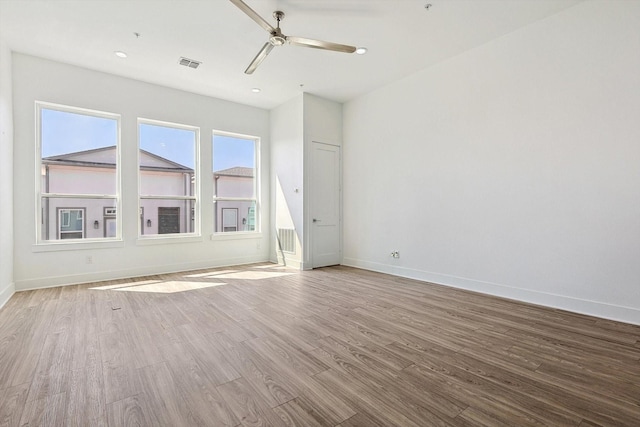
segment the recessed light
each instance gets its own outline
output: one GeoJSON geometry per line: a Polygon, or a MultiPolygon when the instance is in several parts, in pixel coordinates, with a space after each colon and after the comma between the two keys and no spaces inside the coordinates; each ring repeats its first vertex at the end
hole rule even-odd
{"type": "Polygon", "coordinates": [[[126,58],[127,56],[127,54],[125,52],[121,51],[115,51],[114,54],[119,57],[122,58],[126,58]]]}
{"type": "Polygon", "coordinates": [[[261,89],[259,88],[253,88],[250,90],[254,93],[260,93],[261,91],[261,89]]]}
{"type": "Polygon", "coordinates": [[[365,47],[358,47],[355,52],[355,53],[359,55],[363,55],[363,54],[367,53],[368,49],[365,47]]]}

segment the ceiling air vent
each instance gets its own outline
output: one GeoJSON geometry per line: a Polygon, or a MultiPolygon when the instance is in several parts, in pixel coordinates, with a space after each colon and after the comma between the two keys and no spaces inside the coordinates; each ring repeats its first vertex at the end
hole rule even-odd
{"type": "Polygon", "coordinates": [[[180,57],[179,64],[191,68],[195,69],[199,67],[202,63],[202,62],[190,59],[184,57],[180,57]]]}

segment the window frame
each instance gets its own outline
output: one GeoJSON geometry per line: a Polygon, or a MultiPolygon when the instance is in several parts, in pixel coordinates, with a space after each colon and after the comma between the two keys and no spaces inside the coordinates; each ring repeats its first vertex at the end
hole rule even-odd
{"type": "Polygon", "coordinates": [[[137,198],[139,217],[137,242],[140,244],[171,240],[189,241],[194,239],[201,240],[200,188],[201,188],[200,128],[196,126],[139,117],[137,117],[137,175],[138,185],[137,198]],[[140,130],[142,124],[146,125],[171,128],[194,132],[194,169],[193,174],[195,181],[192,196],[161,195],[141,194],[141,188],[142,184],[140,163],[141,159],[140,153],[141,149],[141,134],[140,130]],[[179,200],[192,203],[193,214],[189,214],[189,218],[193,217],[193,231],[184,233],[150,234],[145,233],[145,227],[147,227],[147,219],[144,218],[145,210],[141,202],[143,200],[179,200]]]}
{"type": "MultiPolygon", "coordinates": [[[[230,137],[239,139],[252,140],[254,144],[254,165],[253,190],[254,198],[229,197],[217,197],[217,195],[213,194],[213,236],[219,237],[222,236],[235,236],[261,234],[261,189],[262,185],[260,177],[261,163],[260,159],[261,138],[257,136],[213,129],[211,136],[212,163],[211,166],[211,179],[215,182],[215,173],[213,170],[213,160],[215,156],[214,140],[216,136],[230,137]],[[226,201],[253,202],[254,212],[254,230],[223,231],[222,218],[221,219],[221,227],[222,231],[216,231],[217,221],[217,201],[226,201]]],[[[212,187],[212,193],[216,191],[215,183],[212,187]]],[[[220,214],[222,217],[222,208],[220,214]]]]}
{"type": "MultiPolygon", "coordinates": [[[[122,122],[120,114],[66,105],[41,101],[35,101],[35,173],[36,177],[35,184],[35,243],[33,247],[35,251],[62,250],[77,249],[110,246],[115,244],[119,246],[123,243],[122,234],[122,220],[116,219],[116,237],[101,237],[63,240],[59,238],[59,219],[56,214],[56,239],[42,239],[44,222],[43,213],[43,199],[76,199],[109,200],[115,206],[117,213],[117,218],[121,218],[121,169],[121,126],[122,122]],[[42,170],[43,166],[42,157],[42,110],[48,110],[107,119],[116,121],[115,156],[115,194],[85,193],[55,193],[47,192],[42,187],[42,170]]],[[[86,236],[86,226],[82,235],[86,236]]],[[[86,215],[83,214],[83,222],[86,215]]]]}

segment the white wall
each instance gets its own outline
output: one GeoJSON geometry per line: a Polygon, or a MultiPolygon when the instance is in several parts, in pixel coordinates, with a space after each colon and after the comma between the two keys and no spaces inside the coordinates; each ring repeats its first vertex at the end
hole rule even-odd
{"type": "Polygon", "coordinates": [[[272,260],[299,269],[310,268],[311,262],[310,236],[307,231],[311,229],[309,182],[310,178],[309,171],[311,146],[314,141],[337,145],[342,145],[342,104],[307,93],[303,93],[271,111],[271,136],[272,146],[271,155],[273,215],[274,238],[272,244],[274,251],[271,255],[272,260]],[[297,237],[295,254],[280,252],[275,233],[278,228],[295,228],[297,237]]]}
{"type": "MultiPolygon", "coordinates": [[[[313,143],[318,142],[342,147],[343,121],[343,104],[307,93],[304,93],[304,155],[305,159],[304,178],[305,197],[304,202],[304,209],[305,215],[304,220],[306,229],[309,230],[303,243],[304,250],[303,268],[313,268],[313,249],[311,233],[314,229],[312,224],[313,214],[311,207],[314,195],[310,192],[312,180],[326,178],[322,176],[312,176],[311,171],[313,143]]],[[[340,227],[332,233],[330,241],[337,240],[336,246],[341,247],[341,231],[340,227]]],[[[327,233],[330,229],[325,227],[323,232],[327,233]]]]}
{"type": "Polygon", "coordinates": [[[344,165],[344,254],[346,264],[610,318],[640,324],[640,72],[640,1],[592,1],[583,3],[345,104],[344,165]],[[390,258],[391,250],[399,250],[400,259],[390,258]]]}
{"type": "Polygon", "coordinates": [[[283,263],[295,268],[300,268],[302,264],[302,252],[301,243],[303,239],[303,140],[304,136],[303,109],[303,93],[295,98],[271,110],[270,118],[271,134],[271,152],[270,165],[272,173],[271,179],[272,191],[271,198],[273,202],[272,221],[273,238],[271,256],[272,261],[283,263]],[[296,254],[283,253],[278,250],[276,235],[276,228],[292,228],[297,231],[296,254]]]}
{"type": "MultiPolygon", "coordinates": [[[[214,129],[261,137],[261,158],[269,159],[269,111],[123,78],[29,56],[13,53],[13,88],[15,131],[14,160],[16,165],[14,179],[15,211],[15,249],[14,278],[17,290],[87,281],[269,260],[269,198],[262,197],[262,233],[239,236],[223,235],[210,240],[213,227],[211,136],[214,129]],[[35,144],[34,104],[35,100],[122,114],[122,193],[124,242],[116,247],[105,245],[95,248],[47,251],[35,246],[34,168],[35,144]],[[165,238],[138,240],[137,161],[137,117],[200,127],[200,155],[202,160],[201,199],[202,237],[184,240],[165,238]],[[93,264],[86,264],[88,255],[92,257],[93,264]]],[[[269,162],[263,162],[260,167],[265,196],[269,194],[269,162]]]]}
{"type": "Polygon", "coordinates": [[[0,308],[4,305],[15,291],[13,268],[13,149],[13,124],[12,101],[12,69],[11,52],[0,35],[0,207],[0,308]]]}

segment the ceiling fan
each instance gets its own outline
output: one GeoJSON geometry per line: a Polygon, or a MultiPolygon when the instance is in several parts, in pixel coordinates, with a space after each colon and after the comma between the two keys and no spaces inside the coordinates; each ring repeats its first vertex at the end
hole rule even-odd
{"type": "Polygon", "coordinates": [[[357,47],[353,46],[300,37],[292,36],[287,36],[283,34],[280,28],[280,22],[285,16],[284,12],[280,11],[276,11],[272,14],[278,23],[275,28],[259,15],[245,3],[241,0],[229,0],[242,11],[267,31],[270,35],[269,39],[251,62],[245,71],[245,74],[252,74],[256,69],[260,65],[275,46],[280,46],[286,43],[307,47],[347,53],[354,53],[357,47]]]}

